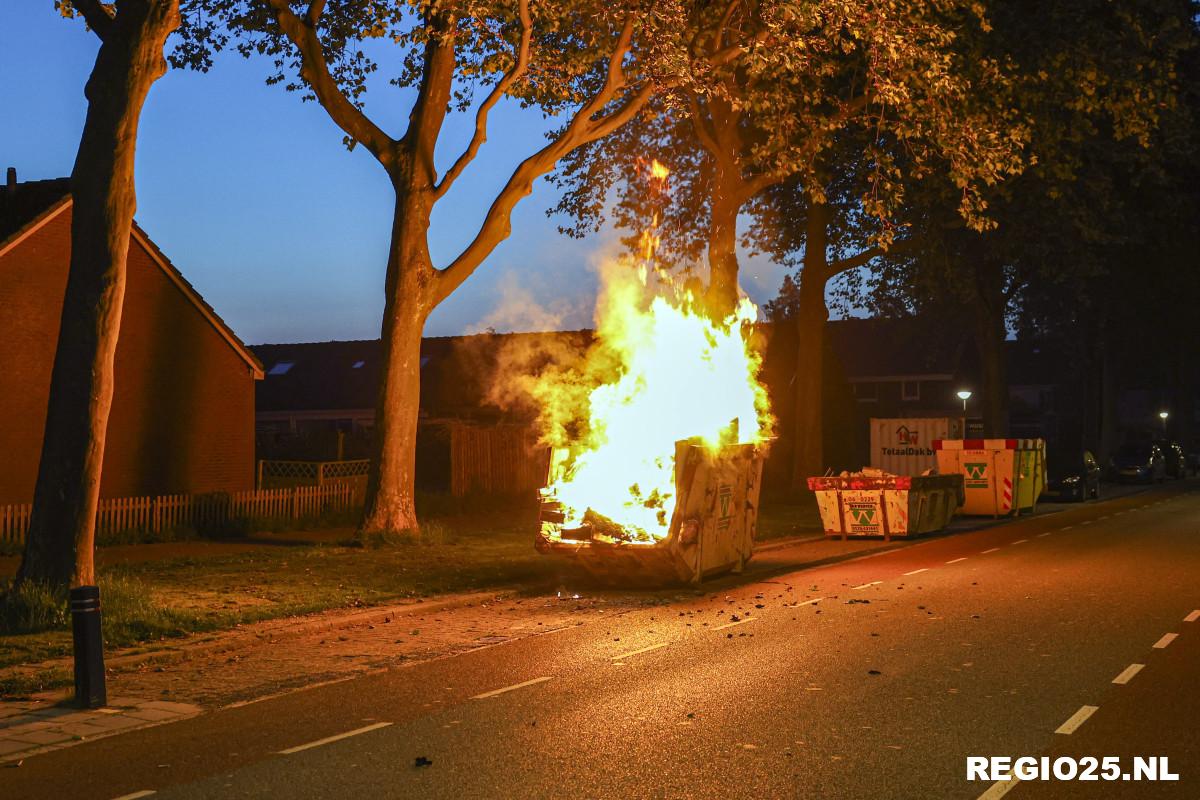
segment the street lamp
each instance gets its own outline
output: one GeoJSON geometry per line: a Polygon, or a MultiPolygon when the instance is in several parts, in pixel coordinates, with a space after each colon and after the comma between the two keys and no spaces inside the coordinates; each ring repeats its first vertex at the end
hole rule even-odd
{"type": "Polygon", "coordinates": [[[1162,421],[1163,430],[1165,435],[1167,428],[1167,421],[1169,416],[1169,412],[1165,410],[1159,412],[1158,416],[1162,421]]]}
{"type": "Polygon", "coordinates": [[[958,391],[956,394],[958,398],[962,400],[963,406],[963,411],[965,416],[967,409],[967,401],[972,395],[972,391],[964,389],[958,391]]]}

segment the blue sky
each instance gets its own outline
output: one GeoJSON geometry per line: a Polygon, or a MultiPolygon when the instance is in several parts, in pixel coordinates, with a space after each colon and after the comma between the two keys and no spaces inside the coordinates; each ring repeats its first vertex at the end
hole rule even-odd
{"type": "MultiPolygon", "coordinates": [[[[378,337],[392,197],[385,173],[363,149],[346,152],[340,133],[319,106],[264,83],[269,64],[228,54],[207,74],[171,70],[153,87],[142,117],[137,161],[138,221],[228,323],[248,343],[367,338],[378,337]]],[[[79,22],[60,19],[49,0],[4,0],[0,9],[0,167],[16,166],[20,181],[59,177],[71,171],[86,108],[83,89],[99,43],[79,22]]],[[[531,330],[589,326],[596,288],[594,264],[615,246],[611,230],[578,242],[560,235],[544,211],[556,202],[555,188],[541,181],[513,215],[513,233],[462,288],[430,316],[426,335],[444,335],[482,330],[531,330]]],[[[443,266],[474,234],[491,199],[520,159],[537,148],[550,124],[538,112],[503,103],[492,114],[487,145],[434,213],[430,241],[436,263],[443,266]]],[[[367,110],[392,136],[401,134],[411,97],[381,80],[368,93],[367,110]]],[[[766,302],[776,294],[783,272],[764,259],[743,261],[743,287],[757,303],[766,302]]],[[[437,155],[443,170],[470,137],[471,117],[457,113],[451,117],[437,155]]]]}

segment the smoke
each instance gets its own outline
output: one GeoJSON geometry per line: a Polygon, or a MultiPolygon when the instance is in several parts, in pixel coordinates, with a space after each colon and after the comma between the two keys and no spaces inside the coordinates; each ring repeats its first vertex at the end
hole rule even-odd
{"type": "Polygon", "coordinates": [[[557,297],[548,302],[540,302],[529,288],[521,285],[515,272],[505,272],[499,283],[497,301],[492,311],[480,321],[472,333],[489,333],[515,331],[551,332],[573,327],[578,328],[582,322],[589,318],[584,298],[557,297]]]}

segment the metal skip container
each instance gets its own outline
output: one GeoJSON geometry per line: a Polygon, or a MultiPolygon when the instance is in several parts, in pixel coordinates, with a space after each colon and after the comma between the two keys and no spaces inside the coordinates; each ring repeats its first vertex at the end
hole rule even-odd
{"type": "Polygon", "coordinates": [[[1002,516],[1034,510],[1038,499],[1046,487],[1045,442],[1040,439],[950,439],[934,441],[939,472],[946,474],[959,473],[965,480],[964,514],[1002,516]]]}
{"type": "Polygon", "coordinates": [[[764,452],[761,447],[751,444],[731,444],[714,451],[700,445],[684,441],[676,442],[675,473],[676,503],[665,538],[650,542],[628,541],[606,534],[587,523],[575,528],[564,527],[562,505],[544,489],[535,546],[539,552],[566,558],[602,581],[640,583],[699,583],[705,578],[727,572],[739,572],[753,554],[764,452]]]}
{"type": "Polygon", "coordinates": [[[938,417],[934,418],[869,418],[870,444],[870,466],[888,473],[899,475],[919,475],[937,466],[936,456],[933,446],[933,441],[962,437],[963,422],[961,418],[938,417]]]}
{"type": "Polygon", "coordinates": [[[815,493],[826,537],[882,537],[886,540],[896,537],[909,537],[940,530],[948,524],[963,500],[963,477],[959,475],[908,476],[859,474],[808,478],[808,487],[815,493]]]}

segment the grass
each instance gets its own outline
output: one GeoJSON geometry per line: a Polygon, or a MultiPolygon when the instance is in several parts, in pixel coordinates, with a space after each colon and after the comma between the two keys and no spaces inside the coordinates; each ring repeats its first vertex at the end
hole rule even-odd
{"type": "MultiPolygon", "coordinates": [[[[150,644],[192,633],[229,629],[240,624],[336,608],[351,608],[453,592],[549,581],[556,575],[558,563],[537,554],[533,548],[534,516],[510,513],[436,520],[424,526],[421,538],[397,537],[361,545],[348,529],[340,544],[264,544],[251,550],[221,553],[218,545],[214,555],[126,563],[107,567],[99,574],[106,646],[110,649],[150,644]]],[[[64,600],[38,587],[28,587],[18,595],[6,594],[0,605],[0,668],[37,662],[69,654],[71,640],[64,600]]]]}

